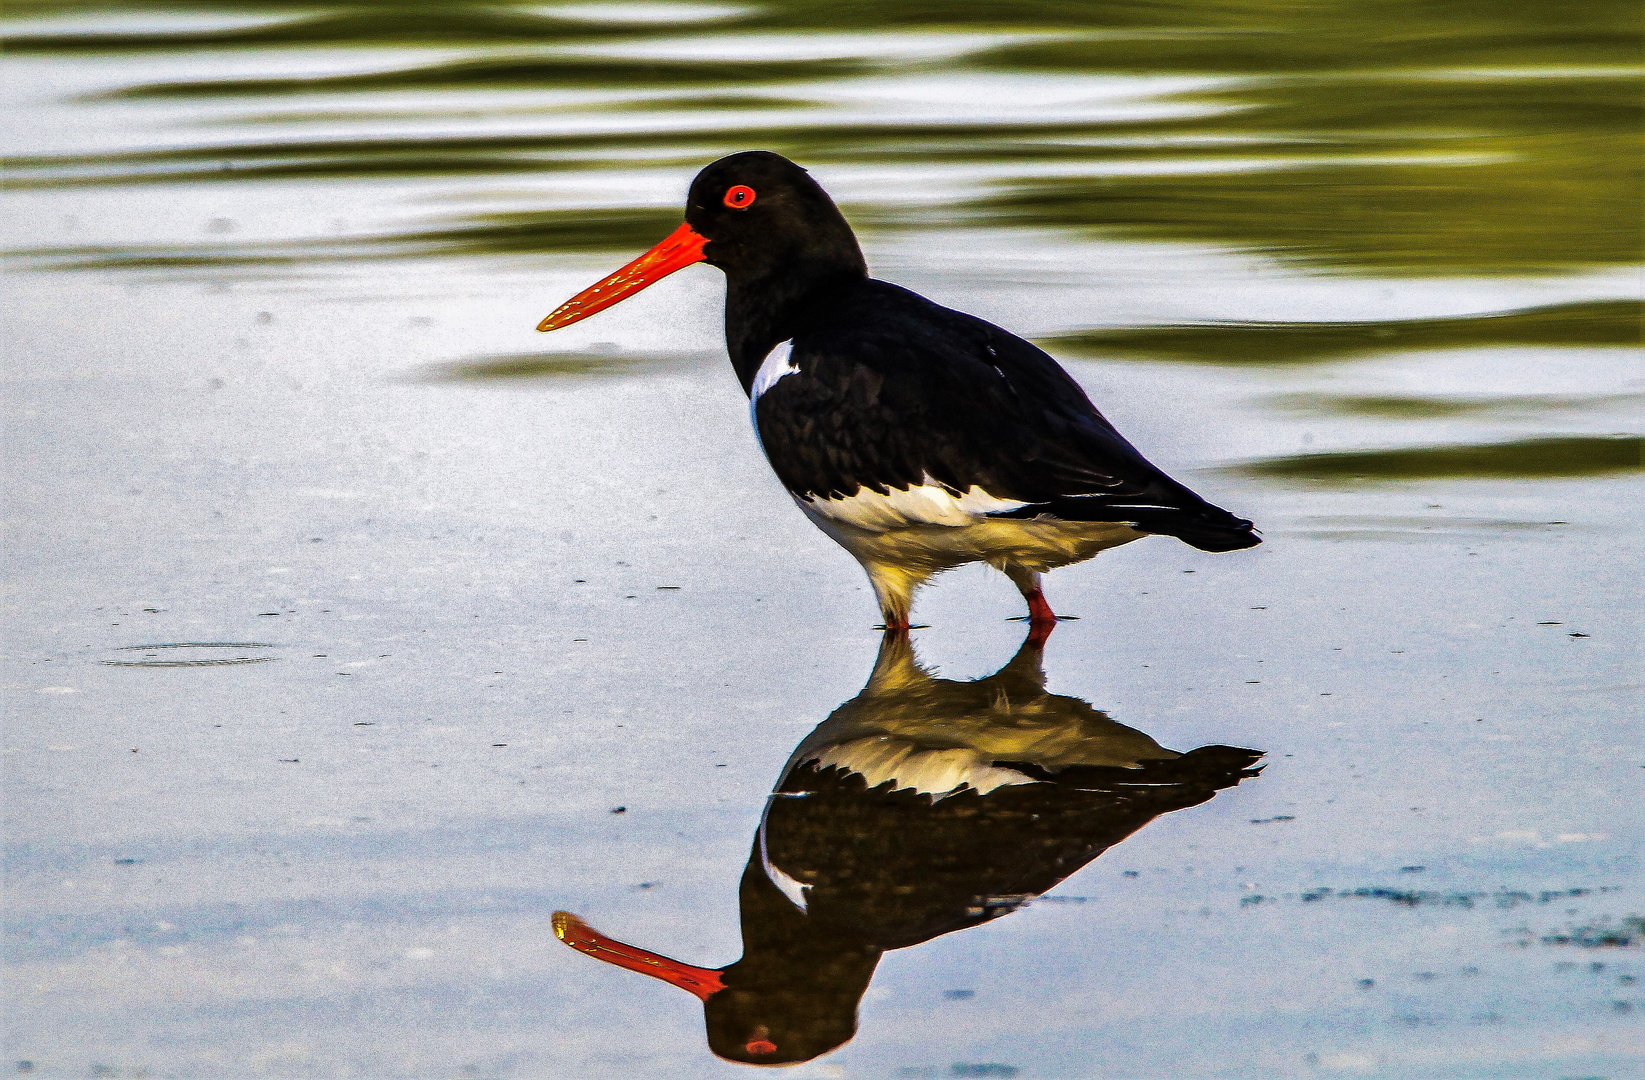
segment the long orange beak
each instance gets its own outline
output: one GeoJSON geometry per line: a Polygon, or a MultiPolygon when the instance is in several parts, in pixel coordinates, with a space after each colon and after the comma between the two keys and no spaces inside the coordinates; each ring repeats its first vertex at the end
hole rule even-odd
{"type": "Polygon", "coordinates": [[[537,326],[538,331],[546,332],[569,325],[611,306],[681,268],[704,259],[703,248],[709,241],[683,222],[673,233],[637,259],[565,302],[537,326]]]}
{"type": "Polygon", "coordinates": [[[719,970],[696,967],[614,940],[596,931],[576,916],[563,911],[553,913],[552,924],[556,937],[574,949],[619,967],[654,977],[686,990],[704,1001],[724,987],[719,970]]]}

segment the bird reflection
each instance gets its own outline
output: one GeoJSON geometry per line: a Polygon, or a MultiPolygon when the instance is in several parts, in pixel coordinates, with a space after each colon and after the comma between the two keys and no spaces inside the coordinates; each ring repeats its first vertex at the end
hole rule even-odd
{"type": "Polygon", "coordinates": [[[809,1060],[840,1046],[855,1034],[857,1008],[882,954],[1001,917],[1050,889],[1161,814],[1196,805],[1258,773],[1258,751],[1215,745],[1177,754],[1079,699],[1046,692],[1042,667],[1043,632],[1031,634],[1010,662],[990,677],[967,682],[936,678],[920,664],[906,632],[888,631],[864,691],[832,713],[798,745],[770,797],[739,887],[743,957],[720,969],[697,968],[606,937],[569,913],[555,913],[554,930],[564,943],[610,963],[668,981],[701,998],[712,1052],[736,1062],[777,1065],[809,1060]]]}

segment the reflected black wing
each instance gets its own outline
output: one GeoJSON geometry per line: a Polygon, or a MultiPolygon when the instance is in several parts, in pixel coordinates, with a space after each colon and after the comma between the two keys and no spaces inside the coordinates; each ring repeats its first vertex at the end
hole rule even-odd
{"type": "Polygon", "coordinates": [[[1024,504],[996,515],[1130,523],[1145,531],[1173,535],[1205,550],[1232,550],[1260,543],[1249,522],[1212,505],[1149,463],[1096,409],[1079,386],[1046,352],[986,321],[944,308],[888,282],[866,281],[848,293],[827,320],[795,337],[790,360],[800,373],[777,381],[754,404],[762,446],[782,482],[798,495],[828,498],[849,496],[864,488],[880,492],[935,482],[958,494],[976,487],[1001,500],[1024,504]]]}

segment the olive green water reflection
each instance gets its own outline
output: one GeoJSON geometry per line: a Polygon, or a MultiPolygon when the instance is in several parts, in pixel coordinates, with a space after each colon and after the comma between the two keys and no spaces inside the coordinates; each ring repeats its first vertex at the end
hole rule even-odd
{"type": "Polygon", "coordinates": [[[626,354],[613,350],[544,354],[530,354],[479,357],[440,365],[422,374],[421,381],[433,382],[480,383],[515,380],[550,380],[567,377],[628,375],[674,367],[694,361],[704,364],[719,361],[719,357],[642,355],[626,354]]]}
{"type": "MultiPolygon", "coordinates": [[[[1029,226],[1232,245],[1320,267],[1381,273],[1484,274],[1543,272],[1634,263],[1641,247],[1640,30],[1636,4],[1607,0],[1585,5],[1320,2],[955,4],[771,3],[695,23],[636,23],[600,15],[502,5],[356,6],[343,10],[268,5],[267,25],[171,32],[12,32],[5,45],[13,54],[102,56],[202,49],[285,50],[335,46],[376,49],[376,70],[300,75],[137,79],[95,93],[125,99],[256,101],[263,121],[270,103],[328,98],[356,104],[363,117],[381,92],[425,93],[427,118],[461,107],[454,91],[533,93],[574,90],[605,93],[597,108],[651,108],[671,113],[726,108],[717,122],[499,137],[431,135],[277,141],[246,137],[195,147],[100,155],[31,155],[12,160],[13,185],[504,173],[629,167],[638,157],[686,168],[721,154],[758,145],[810,163],[1011,163],[1021,175],[977,180],[955,208],[972,224],[1029,226]],[[1047,122],[1020,115],[977,123],[915,123],[879,115],[840,116],[825,88],[862,77],[1074,77],[1165,74],[1215,77],[1203,87],[1163,95],[1164,115],[1047,122]],[[951,35],[952,47],[892,60],[850,38],[824,39],[815,56],[762,55],[736,35],[800,31],[860,34],[889,29],[951,35]],[[754,121],[770,108],[745,104],[750,86],[771,86],[788,105],[778,125],[754,121]],[[407,65],[397,51],[408,44],[474,50],[472,55],[407,65]],[[657,40],[697,35],[731,44],[725,49],[647,51],[657,40]],[[693,105],[674,91],[690,87],[704,100],[693,105]]],[[[78,10],[44,3],[11,7],[12,15],[78,10]]],[[[256,12],[260,4],[196,10],[256,12]]]]}
{"type": "Polygon", "coordinates": [[[1530,479],[1546,477],[1578,477],[1645,471],[1645,442],[1639,436],[1571,436],[1521,440],[1499,444],[1423,446],[1304,454],[1267,460],[1236,469],[1251,476],[1353,483],[1357,482],[1435,479],[1465,477],[1530,479]]]}
{"type": "Polygon", "coordinates": [[[1221,364],[1273,364],[1318,362],[1410,350],[1475,348],[1489,346],[1639,346],[1645,304],[1632,300],[1577,303],[1465,317],[1325,323],[1230,323],[1194,326],[1099,329],[1045,339],[1041,343],[1060,352],[1086,356],[1127,356],[1221,364]]]}

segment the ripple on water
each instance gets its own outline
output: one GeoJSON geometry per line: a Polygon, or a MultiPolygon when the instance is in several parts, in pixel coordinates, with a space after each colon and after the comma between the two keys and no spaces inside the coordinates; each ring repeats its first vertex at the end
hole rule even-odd
{"type": "Polygon", "coordinates": [[[117,652],[139,652],[145,654],[139,659],[105,659],[100,662],[106,666],[154,668],[174,668],[241,665],[271,662],[281,658],[274,656],[216,656],[205,650],[225,650],[242,651],[275,648],[272,643],[244,642],[178,642],[139,645],[120,647],[117,652]],[[187,650],[161,658],[161,650],[187,650]]]}

